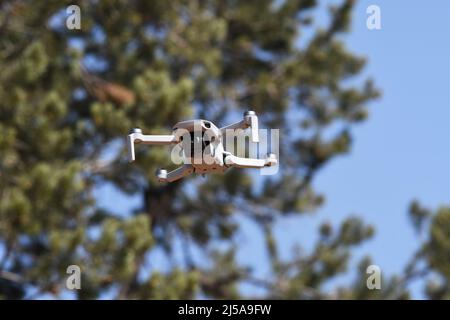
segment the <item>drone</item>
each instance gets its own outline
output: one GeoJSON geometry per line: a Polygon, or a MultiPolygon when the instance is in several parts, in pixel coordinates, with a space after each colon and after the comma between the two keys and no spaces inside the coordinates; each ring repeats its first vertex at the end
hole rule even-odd
{"type": "Polygon", "coordinates": [[[229,167],[246,168],[259,168],[275,166],[278,162],[276,155],[272,153],[268,154],[265,159],[245,158],[236,156],[224,149],[223,138],[227,132],[239,130],[251,129],[250,136],[252,142],[259,143],[258,120],[256,113],[253,111],[246,111],[243,115],[242,120],[219,129],[216,125],[209,121],[201,119],[190,120],[179,122],[173,127],[171,135],[144,135],[141,129],[137,128],[131,129],[127,139],[129,162],[135,161],[135,144],[156,145],[180,145],[183,156],[183,165],[170,172],[164,169],[159,169],[156,174],[159,182],[173,182],[194,173],[206,174],[216,172],[225,172],[229,167]]]}

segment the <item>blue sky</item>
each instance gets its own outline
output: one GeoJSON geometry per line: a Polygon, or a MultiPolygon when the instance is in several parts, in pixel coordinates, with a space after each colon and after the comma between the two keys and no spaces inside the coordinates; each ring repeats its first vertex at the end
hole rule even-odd
{"type": "MultiPolygon", "coordinates": [[[[450,43],[448,39],[450,2],[441,0],[430,3],[402,0],[386,1],[360,1],[354,12],[351,33],[345,38],[348,45],[353,51],[369,58],[364,74],[373,77],[382,92],[382,98],[370,105],[370,118],[353,131],[354,143],[350,153],[331,162],[315,179],[315,188],[326,195],[326,204],[314,216],[300,219],[286,219],[278,224],[278,235],[286,244],[298,241],[307,246],[312,243],[319,222],[325,220],[337,224],[350,214],[357,214],[376,227],[376,237],[366,245],[356,251],[356,257],[366,254],[371,255],[385,274],[400,273],[420,241],[413,231],[407,217],[407,211],[410,201],[416,198],[424,204],[433,208],[450,202],[449,194],[450,172],[446,169],[450,160],[450,150],[448,146],[450,109],[449,77],[450,73],[450,43]],[[381,30],[367,30],[366,25],[366,8],[373,3],[381,8],[381,30]]],[[[413,286],[414,297],[421,298],[421,286],[413,286]]],[[[289,255],[289,246],[284,246],[285,255],[289,255]]]]}
{"type": "MultiPolygon", "coordinates": [[[[348,38],[349,47],[367,56],[369,60],[366,74],[371,75],[383,92],[382,98],[371,106],[371,115],[368,121],[354,131],[355,142],[351,154],[332,163],[319,177],[315,185],[327,195],[327,204],[321,212],[324,217],[336,222],[349,213],[357,213],[376,226],[377,232],[375,239],[365,248],[385,273],[400,272],[419,243],[407,218],[407,208],[412,198],[417,198],[424,204],[433,208],[450,202],[449,195],[450,172],[446,169],[450,160],[450,151],[448,147],[450,107],[449,73],[450,69],[450,41],[446,41],[450,23],[448,18],[450,3],[443,0],[430,2],[427,6],[424,2],[402,0],[386,1],[360,1],[354,15],[353,30],[348,38]],[[366,9],[369,4],[377,4],[381,9],[382,29],[369,31],[365,26],[366,9]]],[[[422,296],[419,288],[415,287],[414,292],[417,297],[422,296]]]]}
{"type": "MultiPolygon", "coordinates": [[[[317,177],[314,184],[317,190],[326,195],[326,204],[313,215],[285,218],[277,223],[276,231],[282,256],[289,257],[294,244],[299,244],[307,250],[314,242],[321,221],[329,221],[336,225],[350,215],[358,215],[376,227],[376,234],[373,240],[355,251],[354,262],[364,255],[369,254],[381,268],[384,275],[400,273],[421,240],[414,233],[407,217],[407,208],[412,199],[416,199],[433,208],[450,202],[449,192],[450,171],[446,169],[450,160],[450,150],[447,139],[450,135],[450,90],[449,86],[450,64],[450,43],[447,32],[450,28],[450,2],[442,0],[430,3],[403,0],[360,1],[353,13],[352,31],[344,39],[351,51],[368,58],[368,64],[363,75],[372,77],[382,92],[382,98],[370,104],[370,115],[369,120],[353,129],[354,142],[350,153],[332,161],[317,177]],[[366,8],[373,3],[381,8],[381,30],[367,30],[366,25],[366,8]]],[[[257,227],[243,218],[239,218],[244,230],[238,237],[242,246],[238,255],[241,262],[254,266],[258,274],[264,276],[268,271],[262,237],[257,227]]],[[[121,199],[113,189],[105,188],[98,193],[101,205],[109,206],[111,199],[121,199]]],[[[115,211],[121,211],[139,204],[138,199],[124,199],[113,204],[115,211]]],[[[324,1],[318,21],[326,21],[326,4],[334,1],[324,1]]],[[[154,255],[152,266],[156,267],[165,265],[159,255],[154,255]]],[[[415,298],[422,298],[420,284],[412,287],[415,298]]],[[[344,283],[351,278],[344,277],[337,283],[344,283]]],[[[254,292],[249,287],[243,287],[247,292],[254,292]]]]}

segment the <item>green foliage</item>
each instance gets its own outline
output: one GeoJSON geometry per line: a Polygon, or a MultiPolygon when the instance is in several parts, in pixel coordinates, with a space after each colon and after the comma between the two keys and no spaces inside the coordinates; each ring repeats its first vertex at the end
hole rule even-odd
{"type": "MultiPolygon", "coordinates": [[[[273,222],[285,215],[299,215],[312,212],[324,202],[324,196],[315,192],[311,184],[317,172],[332,159],[349,151],[352,139],[352,126],[367,117],[367,103],[379,95],[370,78],[361,87],[344,85],[344,81],[359,75],[366,61],[347,50],[341,35],[349,30],[354,0],[343,1],[330,11],[331,23],[320,30],[313,24],[316,6],[315,0],[188,1],[184,0],[166,1],[96,1],[78,0],[82,15],[82,30],[65,29],[64,14],[68,2],[11,1],[0,4],[0,256],[0,297],[24,298],[32,291],[60,295],[64,289],[67,265],[76,264],[82,268],[82,290],[77,291],[78,298],[96,298],[111,291],[118,298],[167,299],[205,297],[224,298],[241,298],[239,286],[247,282],[264,288],[268,298],[340,298],[405,297],[401,281],[386,281],[387,290],[378,295],[364,291],[364,260],[355,283],[337,290],[335,295],[328,295],[323,287],[347,270],[352,249],[372,236],[374,230],[355,217],[338,226],[324,225],[319,229],[319,239],[312,252],[299,254],[287,262],[278,256],[278,242],[273,233],[273,222]],[[256,180],[249,172],[230,170],[226,175],[212,175],[205,179],[194,176],[169,185],[160,185],[154,178],[154,170],[169,163],[169,155],[164,148],[138,148],[138,162],[132,165],[127,164],[124,138],[130,127],[140,127],[148,133],[168,131],[175,122],[194,116],[210,119],[220,124],[249,107],[260,113],[261,127],[282,128],[281,171],[276,175],[256,180]],[[255,279],[252,270],[236,260],[241,216],[251,219],[260,227],[265,237],[272,274],[267,280],[255,279]],[[142,206],[131,212],[112,212],[99,206],[94,191],[105,184],[143,199],[142,206]],[[80,62],[98,76],[103,87],[87,88],[80,62]],[[165,254],[172,263],[168,271],[155,268],[151,262],[157,251],[165,254]],[[111,93],[122,88],[137,98],[122,104],[112,98],[111,93]],[[177,242],[183,245],[184,262],[174,262],[177,242]],[[303,31],[309,31],[313,38],[304,42],[303,31]],[[18,275],[20,279],[6,277],[5,272],[18,275]]],[[[448,211],[441,211],[433,219],[426,261],[443,277],[448,278],[449,262],[444,257],[449,248],[448,211]]]]}

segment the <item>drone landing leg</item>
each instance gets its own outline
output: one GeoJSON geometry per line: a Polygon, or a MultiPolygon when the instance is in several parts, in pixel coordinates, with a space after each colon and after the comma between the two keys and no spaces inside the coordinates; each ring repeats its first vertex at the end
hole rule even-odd
{"type": "Polygon", "coordinates": [[[184,165],[168,173],[167,172],[166,170],[161,170],[157,175],[159,181],[162,182],[172,182],[180,179],[192,173],[193,173],[194,170],[191,164],[185,164],[184,165]]]}
{"type": "Polygon", "coordinates": [[[277,164],[277,160],[275,156],[276,155],[270,154],[264,159],[244,158],[233,156],[235,155],[229,155],[225,157],[225,164],[228,166],[244,168],[262,168],[268,166],[273,166],[277,164]]]}

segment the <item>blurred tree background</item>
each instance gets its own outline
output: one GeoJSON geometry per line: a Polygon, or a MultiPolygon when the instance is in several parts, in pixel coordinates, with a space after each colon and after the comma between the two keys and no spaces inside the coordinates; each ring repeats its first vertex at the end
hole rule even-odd
{"type": "Polygon", "coordinates": [[[368,290],[366,286],[366,267],[372,263],[368,256],[361,261],[354,281],[331,290],[325,286],[347,271],[352,249],[373,236],[375,230],[357,217],[350,217],[339,226],[323,224],[318,231],[320,236],[311,253],[300,252],[287,262],[278,255],[278,242],[272,231],[273,222],[286,216],[313,212],[326,199],[312,188],[313,177],[332,159],[347,152],[351,145],[352,127],[368,117],[367,104],[379,94],[371,80],[349,81],[360,74],[366,61],[346,50],[343,37],[349,29],[354,1],[348,0],[330,8],[330,23],[320,30],[313,26],[318,3],[314,0],[194,0],[175,0],[49,1],[13,0],[0,3],[0,298],[32,298],[50,294],[60,297],[65,290],[67,265],[78,264],[82,271],[82,289],[75,292],[80,299],[97,298],[108,292],[118,299],[193,298],[252,298],[238,289],[241,284],[248,283],[260,288],[267,298],[307,299],[312,298],[409,298],[408,286],[412,280],[428,278],[426,291],[429,298],[450,298],[450,209],[444,207],[434,214],[417,202],[411,203],[411,220],[418,233],[426,234],[423,246],[405,267],[404,274],[383,278],[383,290],[368,290]],[[225,175],[193,176],[170,185],[156,182],[154,171],[171,163],[165,147],[138,148],[137,162],[131,166],[126,159],[125,138],[130,127],[141,127],[147,134],[168,133],[175,122],[190,118],[207,118],[221,125],[236,119],[246,109],[256,110],[263,128],[281,128],[280,169],[278,175],[255,178],[250,171],[230,169],[225,175]],[[265,236],[268,261],[272,271],[270,278],[258,279],[251,268],[236,260],[240,227],[235,218],[240,215],[251,218],[265,236]],[[103,185],[112,185],[125,194],[142,196],[142,207],[118,215],[98,205],[94,192],[103,185]],[[171,259],[177,241],[183,244],[184,263],[173,265],[169,272],[148,268],[149,254],[160,249],[171,259]],[[66,7],[76,3],[81,9],[81,30],[70,30],[65,26],[66,7]],[[201,252],[199,260],[193,252],[201,252]]]}

